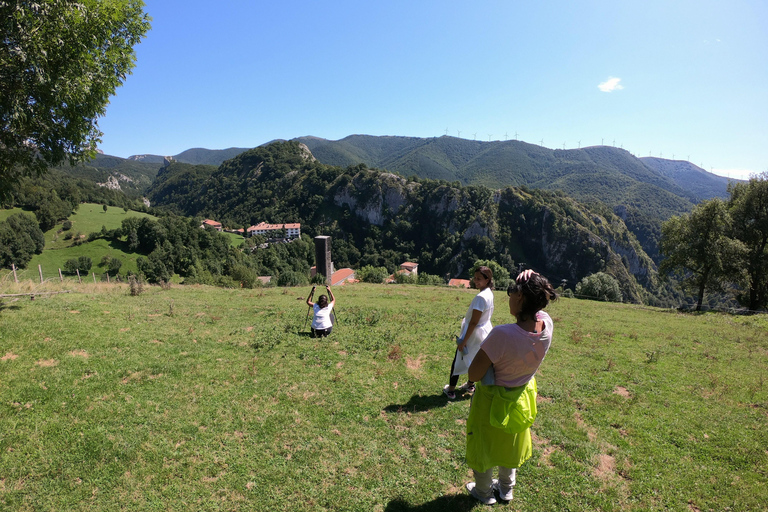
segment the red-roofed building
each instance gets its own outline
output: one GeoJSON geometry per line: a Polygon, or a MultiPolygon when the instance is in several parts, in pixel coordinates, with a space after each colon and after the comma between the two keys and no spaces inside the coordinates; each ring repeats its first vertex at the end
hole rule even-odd
{"type": "Polygon", "coordinates": [[[221,232],[223,228],[221,223],[213,220],[207,219],[201,224],[201,228],[210,227],[211,227],[221,232]]]}
{"type": "Polygon", "coordinates": [[[409,262],[405,262],[400,265],[400,269],[407,271],[410,274],[417,275],[418,273],[418,264],[416,263],[409,262]]]}
{"type": "Polygon", "coordinates": [[[467,289],[471,287],[470,280],[462,279],[452,279],[448,281],[448,286],[460,287],[467,288],[467,289]]]}
{"type": "Polygon", "coordinates": [[[333,273],[331,279],[331,286],[334,286],[342,284],[346,282],[356,282],[355,277],[355,271],[350,268],[343,268],[333,273]]]}
{"type": "Polygon", "coordinates": [[[247,229],[248,236],[261,235],[270,238],[279,238],[284,230],[284,239],[294,239],[300,237],[301,231],[300,233],[301,223],[275,224],[269,224],[261,221],[259,224],[252,226],[247,229]]]}

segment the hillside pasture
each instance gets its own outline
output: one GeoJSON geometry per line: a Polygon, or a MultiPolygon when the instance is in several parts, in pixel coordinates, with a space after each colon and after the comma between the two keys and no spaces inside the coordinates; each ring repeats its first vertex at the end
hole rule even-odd
{"type": "MultiPolygon", "coordinates": [[[[148,287],[138,296],[130,296],[127,285],[51,283],[41,285],[0,281],[0,293],[69,290],[66,294],[0,300],[0,510],[50,510],[405,511],[486,510],[463,489],[472,474],[464,462],[465,425],[470,402],[468,394],[451,403],[440,393],[447,380],[459,324],[475,292],[442,287],[355,284],[335,288],[338,322],[330,338],[315,340],[306,333],[308,287],[235,290],[198,286],[148,287]]],[[[629,305],[562,299],[548,308],[555,325],[554,342],[537,376],[539,415],[533,427],[534,454],[518,473],[514,501],[495,508],[520,511],[645,510],[708,511],[764,510],[768,502],[768,428],[768,336],[767,316],[695,315],[629,305]]],[[[495,325],[510,320],[505,293],[496,291],[495,325]]]]}

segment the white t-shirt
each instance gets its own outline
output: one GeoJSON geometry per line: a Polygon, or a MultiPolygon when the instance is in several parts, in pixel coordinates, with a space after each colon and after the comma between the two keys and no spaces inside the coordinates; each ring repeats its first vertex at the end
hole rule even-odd
{"type": "Polygon", "coordinates": [[[493,364],[496,385],[508,387],[515,387],[524,385],[534,376],[545,356],[551,344],[553,331],[553,321],[545,311],[539,311],[535,318],[544,322],[544,329],[539,333],[532,333],[525,330],[516,324],[505,324],[494,327],[482,343],[481,347],[493,364]]]}
{"type": "Polygon", "coordinates": [[[333,326],[331,319],[331,311],[336,301],[331,301],[325,308],[321,308],[316,302],[313,307],[314,313],[313,320],[311,326],[314,329],[326,329],[333,326]]]}
{"type": "Polygon", "coordinates": [[[471,336],[466,340],[467,354],[457,352],[453,375],[459,375],[466,374],[471,363],[480,348],[482,342],[492,329],[491,319],[494,309],[494,297],[493,292],[490,287],[483,290],[477,294],[471,303],[465,317],[462,321],[462,325],[460,337],[464,338],[466,334],[471,319],[475,310],[481,311],[481,316],[471,336]]]}

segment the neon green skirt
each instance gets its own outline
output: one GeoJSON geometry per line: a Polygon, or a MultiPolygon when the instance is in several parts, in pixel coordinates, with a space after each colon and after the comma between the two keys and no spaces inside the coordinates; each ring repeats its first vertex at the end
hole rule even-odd
{"type": "MultiPolygon", "coordinates": [[[[502,466],[509,468],[518,468],[532,455],[532,446],[530,426],[517,433],[511,433],[507,430],[491,426],[491,416],[493,401],[497,399],[497,405],[494,410],[499,411],[498,400],[516,402],[522,393],[518,387],[508,390],[499,386],[487,386],[477,383],[467,422],[467,435],[466,458],[468,466],[478,472],[484,472],[493,467],[502,466]]],[[[536,387],[535,378],[524,387],[523,393],[532,398],[535,405],[536,387]]],[[[494,421],[497,425],[503,422],[498,418],[494,421]]]]}

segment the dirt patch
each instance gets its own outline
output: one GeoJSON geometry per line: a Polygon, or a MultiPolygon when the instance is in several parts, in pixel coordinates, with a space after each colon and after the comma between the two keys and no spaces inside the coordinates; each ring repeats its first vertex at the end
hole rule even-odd
{"type": "Polygon", "coordinates": [[[627,389],[621,386],[616,386],[613,391],[613,394],[616,394],[621,396],[625,398],[631,398],[631,394],[630,393],[627,389]]]}
{"type": "Polygon", "coordinates": [[[413,359],[415,358],[406,357],[406,366],[407,368],[412,370],[416,370],[420,369],[424,361],[424,356],[418,356],[420,357],[413,359]]]}
{"type": "Polygon", "coordinates": [[[1,359],[0,357],[0,361],[5,361],[18,359],[16,358],[20,357],[16,354],[9,352],[8,351],[1,359]]]}
{"type": "Polygon", "coordinates": [[[614,457],[607,454],[601,454],[598,458],[598,464],[594,471],[595,476],[602,481],[607,481],[612,479],[615,475],[616,465],[614,457]]]}
{"type": "Polygon", "coordinates": [[[548,440],[539,437],[533,432],[531,432],[532,444],[536,447],[542,450],[542,454],[540,458],[540,463],[546,467],[553,468],[554,466],[551,461],[550,458],[553,453],[557,451],[557,448],[549,444],[548,440]]]}
{"type": "Polygon", "coordinates": [[[78,314],[81,312],[78,310],[69,310],[69,313],[74,314],[78,314]]]}
{"type": "Polygon", "coordinates": [[[58,361],[54,359],[43,359],[36,361],[35,364],[42,367],[54,367],[58,365],[58,361]]]}
{"type": "Polygon", "coordinates": [[[553,401],[553,399],[549,397],[545,397],[541,395],[537,395],[536,400],[537,403],[552,403],[553,401]]]}
{"type": "Polygon", "coordinates": [[[81,350],[77,350],[69,352],[69,356],[70,355],[74,357],[78,357],[89,358],[90,356],[85,350],[79,349],[81,350]]]}
{"type": "Polygon", "coordinates": [[[162,344],[164,343],[156,339],[154,339],[150,341],[150,343],[157,344],[162,344]]]}

